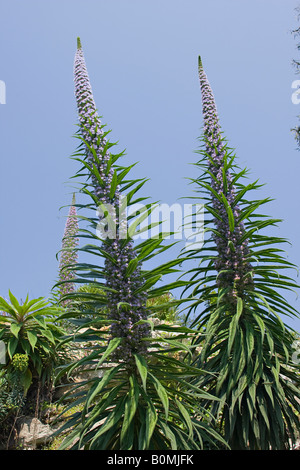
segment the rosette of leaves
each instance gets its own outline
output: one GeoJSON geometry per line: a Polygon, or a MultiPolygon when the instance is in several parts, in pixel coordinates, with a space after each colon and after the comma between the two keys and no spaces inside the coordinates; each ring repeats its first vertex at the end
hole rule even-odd
{"type": "MultiPolygon", "coordinates": [[[[91,378],[84,380],[71,389],[68,399],[74,398],[68,409],[81,405],[83,409],[72,416],[57,433],[70,432],[61,448],[96,450],[197,449],[203,447],[206,442],[213,443],[221,438],[208,423],[199,402],[201,398],[214,399],[211,395],[187,382],[191,375],[202,374],[200,370],[175,358],[171,353],[182,351],[190,355],[189,347],[185,343],[194,332],[183,326],[162,325],[154,326],[151,317],[157,309],[171,308],[181,302],[168,299],[156,306],[151,300],[167,294],[174,288],[185,285],[184,281],[161,283],[164,276],[177,271],[180,259],[172,260],[151,269],[146,269],[146,263],[169,248],[164,239],[167,234],[160,233],[156,238],[147,238],[141,242],[134,241],[140,226],[152,212],[154,205],[146,202],[138,214],[133,211],[126,220],[125,231],[121,223],[121,206],[125,200],[128,208],[147,199],[137,193],[145,184],[145,179],[129,179],[128,174],[132,166],[122,166],[120,160],[124,153],[111,153],[114,144],[110,142],[95,108],[80,41],[78,47],[75,60],[75,82],[77,86],[80,122],[79,137],[81,142],[74,158],[83,166],[76,176],[83,179],[80,193],[88,198],[86,204],[77,205],[80,211],[79,220],[86,225],[79,228],[79,237],[89,240],[78,252],[91,256],[92,262],[76,262],[76,282],[99,288],[100,292],[76,292],[65,295],[64,299],[72,299],[72,305],[81,300],[90,304],[92,313],[98,308],[98,319],[87,315],[82,319],[82,310],[67,312],[61,317],[71,321],[79,329],[72,335],[75,341],[95,342],[93,346],[82,359],[62,368],[61,374],[78,374],[81,368],[93,374],[91,378]],[[113,238],[105,237],[105,230],[97,231],[100,219],[103,229],[110,224],[110,220],[103,220],[104,208],[99,220],[97,209],[109,201],[116,210],[115,226],[116,232],[113,238]],[[150,334],[154,330],[177,332],[176,339],[150,334]],[[87,214],[88,210],[92,210],[93,216],[87,214]]],[[[154,224],[148,223],[142,230],[151,230],[154,224]]]]}
{"type": "Polygon", "coordinates": [[[299,287],[288,273],[296,267],[285,259],[283,247],[285,239],[272,235],[271,229],[281,221],[263,214],[262,208],[270,199],[253,198],[253,193],[260,188],[259,182],[249,183],[246,170],[238,167],[235,154],[228,145],[221,130],[213,94],[199,57],[199,73],[203,104],[204,124],[203,135],[201,139],[202,147],[199,151],[200,159],[194,166],[200,175],[191,180],[196,189],[196,199],[204,203],[206,237],[202,248],[186,253],[195,263],[195,267],[188,272],[190,293],[192,304],[187,315],[194,318],[191,327],[199,330],[195,344],[201,351],[192,364],[207,372],[198,382],[198,386],[221,398],[219,402],[206,402],[205,406],[219,421],[220,429],[232,449],[287,449],[295,442],[299,433],[299,366],[292,361],[294,331],[282,321],[285,316],[297,317],[298,313],[286,300],[284,293],[299,287]]]}
{"type": "Polygon", "coordinates": [[[23,365],[16,360],[28,357],[28,363],[26,369],[22,371],[26,392],[34,378],[39,378],[42,383],[49,382],[53,376],[54,367],[57,363],[59,355],[58,350],[63,337],[63,331],[56,323],[57,318],[60,311],[59,309],[49,305],[48,301],[41,297],[36,299],[29,300],[28,295],[23,303],[19,303],[16,297],[9,290],[9,302],[0,296],[0,339],[5,343],[6,347],[7,364],[3,366],[7,368],[14,368],[23,365]]]}

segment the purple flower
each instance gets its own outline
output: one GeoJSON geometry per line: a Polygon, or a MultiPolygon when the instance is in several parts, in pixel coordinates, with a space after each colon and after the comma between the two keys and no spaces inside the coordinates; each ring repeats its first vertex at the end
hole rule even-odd
{"type": "Polygon", "coordinates": [[[217,283],[219,287],[225,288],[229,288],[229,293],[234,299],[237,295],[241,295],[244,289],[253,282],[252,277],[253,270],[251,265],[248,261],[249,251],[247,245],[247,239],[244,239],[245,231],[244,224],[239,220],[241,215],[241,210],[239,206],[235,201],[236,195],[236,189],[233,183],[232,175],[227,167],[226,162],[228,153],[226,145],[222,136],[218,115],[213,93],[199,57],[199,75],[202,97],[204,124],[204,131],[205,151],[208,158],[208,169],[211,175],[210,185],[213,191],[211,191],[211,202],[213,210],[221,217],[214,217],[214,223],[216,230],[212,236],[217,248],[218,254],[215,259],[215,268],[218,273],[217,283]]]}
{"type": "Polygon", "coordinates": [[[112,321],[111,330],[111,338],[120,337],[124,339],[114,354],[114,360],[122,360],[130,367],[135,361],[133,355],[135,353],[147,355],[147,342],[143,340],[150,335],[150,328],[146,323],[136,324],[136,323],[147,318],[147,311],[146,306],[147,294],[141,289],[144,281],[141,275],[141,267],[138,263],[133,272],[126,274],[130,261],[137,259],[132,240],[123,241],[119,235],[121,228],[118,217],[118,210],[120,199],[120,191],[118,185],[113,195],[111,191],[114,169],[113,165],[109,165],[111,156],[108,150],[109,146],[104,133],[100,118],[97,112],[94,100],[80,40],[78,39],[74,65],[74,74],[75,90],[81,134],[86,144],[86,158],[91,167],[96,168],[100,180],[91,171],[91,186],[100,203],[113,205],[116,210],[116,232],[115,239],[106,239],[102,247],[110,257],[105,257],[104,273],[107,287],[113,289],[107,293],[108,316],[112,321]]]}

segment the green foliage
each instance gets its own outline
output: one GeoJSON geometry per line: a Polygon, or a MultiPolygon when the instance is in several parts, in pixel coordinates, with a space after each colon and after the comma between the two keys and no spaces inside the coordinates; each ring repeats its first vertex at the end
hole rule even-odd
{"type": "Polygon", "coordinates": [[[86,315],[93,315],[97,316],[102,315],[102,316],[106,314],[105,308],[102,303],[96,304],[94,294],[101,296],[101,298],[105,297],[105,291],[92,283],[90,284],[84,284],[79,286],[76,292],[75,309],[80,310],[86,315]]]}
{"type": "Polygon", "coordinates": [[[19,378],[18,374],[8,374],[5,370],[0,370],[0,425],[1,433],[4,432],[5,421],[12,415],[16,413],[24,403],[24,389],[22,385],[18,379],[19,378]]]}
{"type": "MultiPolygon", "coordinates": [[[[81,383],[77,381],[77,385],[71,389],[66,397],[70,405],[62,412],[66,414],[76,406],[83,408],[73,414],[56,435],[69,432],[60,449],[113,450],[178,449],[199,449],[206,445],[216,446],[216,442],[227,445],[209,423],[201,407],[194,400],[214,400],[213,396],[192,386],[189,382],[190,376],[197,376],[202,373],[197,369],[187,365],[174,357],[174,353],[182,352],[186,354],[189,349],[180,341],[192,332],[184,327],[178,327],[176,331],[178,336],[174,341],[159,335],[152,339],[152,345],[147,361],[141,356],[136,355],[136,369],[129,374],[123,363],[110,363],[110,356],[118,344],[117,340],[101,347],[94,341],[94,348],[90,354],[79,361],[62,368],[61,373],[67,373],[71,376],[82,367],[84,376],[81,383]],[[84,378],[87,371],[92,372],[93,376],[88,381],[84,378]]],[[[78,339],[88,341],[92,333],[88,330],[78,339]]],[[[159,333],[160,326],[152,328],[159,333]]],[[[172,327],[168,326],[171,332],[172,327]]]]}
{"type": "Polygon", "coordinates": [[[7,367],[11,367],[16,370],[21,367],[25,367],[25,363],[28,361],[24,374],[27,390],[31,382],[32,377],[36,376],[44,382],[51,380],[54,368],[59,356],[58,350],[63,337],[63,331],[56,322],[58,314],[61,311],[57,308],[49,305],[48,301],[42,298],[29,300],[28,296],[23,304],[20,304],[13,294],[9,292],[10,303],[0,296],[0,308],[2,312],[0,316],[0,339],[5,342],[8,359],[7,367]]]}
{"type": "MultiPolygon", "coordinates": [[[[107,303],[105,283],[101,282],[104,252],[99,245],[99,239],[96,234],[96,220],[85,217],[93,230],[79,229],[79,235],[94,241],[78,250],[92,254],[95,259],[94,263],[77,263],[77,282],[90,287],[86,290],[79,288],[77,292],[66,295],[63,299],[71,299],[73,306],[81,300],[84,304],[89,301],[89,309],[84,316],[81,308],[76,312],[75,307],[61,316],[60,320],[69,320],[78,330],[72,332],[72,338],[75,343],[91,345],[85,356],[69,365],[62,367],[57,379],[63,374],[73,375],[83,369],[84,377],[81,383],[77,381],[76,386],[66,398],[71,401],[70,408],[77,404],[84,404],[83,411],[75,413],[57,433],[72,429],[61,448],[110,449],[191,449],[202,448],[204,444],[209,442],[213,445],[221,438],[208,423],[207,417],[200,406],[195,404],[195,398],[215,399],[211,395],[192,387],[188,381],[191,376],[202,374],[199,370],[184,363],[175,357],[177,352],[183,355],[189,354],[189,347],[184,343],[189,342],[193,331],[185,327],[166,324],[153,325],[150,314],[154,317],[160,314],[169,320],[176,318],[176,308],[183,300],[170,299],[170,290],[186,283],[182,281],[156,286],[163,276],[173,272],[175,268],[182,260],[173,260],[157,268],[140,272],[144,280],[144,286],[149,285],[148,296],[149,320],[152,330],[156,334],[146,339],[150,346],[147,361],[137,355],[135,368],[129,372],[122,360],[117,363],[111,360],[111,356],[123,338],[111,340],[109,329],[110,322],[106,315],[107,303]],[[84,376],[87,372],[95,376],[87,380],[84,376]],[[165,332],[173,333],[175,337],[166,337],[165,332]],[[87,313],[98,311],[96,316],[87,313]],[[75,437],[80,439],[72,444],[75,437]]],[[[137,259],[142,263],[167,249],[163,237],[156,239],[150,238],[136,245],[137,259]]],[[[126,187],[131,187],[131,197],[141,185],[133,180],[126,182],[126,187]]],[[[138,226],[136,220],[132,217],[132,225],[138,226]]],[[[93,207],[91,201],[86,207],[93,207]]],[[[131,237],[136,233],[132,228],[131,237]]],[[[124,168],[118,170],[123,173],[124,168]]],[[[124,245],[129,241],[125,239],[124,245]]]]}
{"type": "Polygon", "coordinates": [[[158,297],[150,298],[147,302],[147,307],[151,313],[151,317],[156,318],[163,321],[173,323],[182,323],[183,320],[180,317],[178,310],[178,303],[174,297],[169,292],[158,297]]]}

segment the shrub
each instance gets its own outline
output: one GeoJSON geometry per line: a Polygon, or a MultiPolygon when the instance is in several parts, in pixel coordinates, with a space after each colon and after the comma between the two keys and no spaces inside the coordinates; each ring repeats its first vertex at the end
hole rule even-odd
{"type": "Polygon", "coordinates": [[[9,292],[10,303],[0,296],[0,308],[2,312],[0,316],[0,339],[4,342],[6,346],[8,362],[6,368],[22,369],[27,384],[25,388],[28,390],[34,376],[43,383],[50,382],[53,376],[54,368],[58,361],[59,357],[59,349],[64,333],[60,326],[57,323],[57,317],[60,310],[53,306],[49,306],[48,302],[43,298],[29,300],[28,296],[23,304],[20,304],[13,294],[9,292]]]}

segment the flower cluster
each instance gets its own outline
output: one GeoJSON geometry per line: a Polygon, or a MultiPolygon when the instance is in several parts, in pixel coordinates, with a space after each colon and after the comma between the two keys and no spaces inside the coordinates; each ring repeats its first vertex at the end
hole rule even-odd
{"type": "Polygon", "coordinates": [[[218,273],[218,287],[231,288],[232,296],[241,295],[246,286],[253,282],[252,277],[252,269],[251,265],[248,261],[249,251],[247,244],[247,239],[244,239],[245,229],[243,222],[239,220],[241,213],[239,205],[235,203],[236,193],[231,174],[226,165],[227,149],[223,139],[219,122],[218,115],[214,98],[211,88],[199,57],[199,74],[202,97],[204,124],[204,137],[208,159],[208,168],[211,175],[212,201],[212,206],[215,212],[219,217],[214,217],[214,222],[216,230],[212,236],[216,244],[218,255],[215,260],[215,267],[218,273]]]}
{"type": "Polygon", "coordinates": [[[28,367],[29,362],[29,358],[27,354],[23,354],[17,353],[19,354],[14,354],[14,355],[11,362],[13,369],[19,372],[25,372],[25,371],[28,367]]]}
{"type": "MultiPolygon", "coordinates": [[[[77,254],[76,247],[78,243],[78,239],[76,236],[78,232],[78,225],[77,214],[75,205],[75,195],[73,195],[72,204],[70,208],[64,232],[62,243],[62,250],[60,259],[59,270],[59,281],[70,281],[64,283],[60,285],[60,292],[61,296],[74,292],[75,288],[73,280],[75,276],[73,270],[68,267],[76,264],[77,258],[77,254]]],[[[62,305],[67,305],[68,301],[64,301],[62,305]]]]}
{"type": "MultiPolygon", "coordinates": [[[[120,337],[124,339],[114,355],[115,359],[122,359],[128,364],[132,364],[134,353],[146,355],[147,349],[145,338],[149,336],[150,332],[149,326],[144,323],[136,325],[136,323],[147,318],[146,305],[146,293],[140,291],[143,284],[140,265],[136,263],[134,269],[128,272],[129,263],[137,258],[131,240],[120,240],[119,231],[125,229],[119,224],[118,215],[118,208],[121,196],[118,185],[115,191],[111,192],[113,176],[113,168],[107,142],[101,121],[96,108],[80,40],[78,38],[74,66],[75,94],[76,98],[81,132],[86,148],[86,156],[91,168],[96,169],[98,178],[91,171],[91,184],[100,204],[112,204],[116,210],[116,233],[114,239],[106,240],[102,248],[109,254],[105,259],[105,269],[104,273],[107,285],[110,289],[107,294],[109,312],[109,316],[112,321],[111,332],[111,338],[120,337]]],[[[103,215],[99,215],[99,219],[103,221],[103,215]]]]}
{"type": "Polygon", "coordinates": [[[115,358],[120,359],[126,358],[127,363],[134,363],[133,353],[137,353],[146,356],[148,343],[146,339],[150,334],[150,329],[149,324],[139,321],[146,321],[148,315],[146,307],[147,295],[141,288],[142,281],[141,276],[141,266],[138,264],[134,269],[132,273],[128,274],[129,263],[136,261],[136,254],[131,241],[128,242],[125,247],[121,248],[117,240],[113,240],[107,251],[115,261],[106,260],[105,266],[107,279],[107,286],[113,290],[108,296],[109,317],[112,321],[111,332],[112,336],[123,338],[121,347],[116,351],[115,358]]]}
{"type": "MultiPolygon", "coordinates": [[[[92,166],[95,165],[102,181],[101,186],[93,174],[91,176],[95,193],[99,199],[104,203],[109,203],[110,199],[109,195],[113,172],[112,166],[108,165],[110,157],[107,147],[107,141],[105,137],[102,124],[96,108],[88,73],[80,40],[78,37],[74,65],[74,73],[75,95],[77,103],[78,113],[82,136],[86,144],[86,151],[87,159],[92,166]]],[[[119,194],[118,189],[113,197],[118,198],[119,194]]]]}

